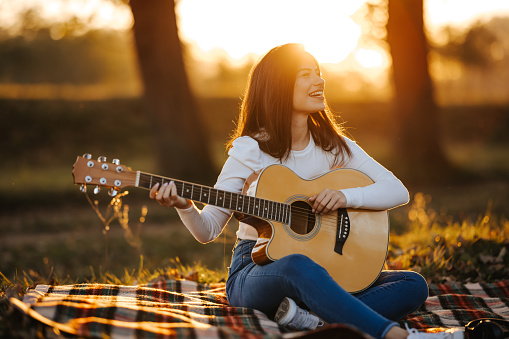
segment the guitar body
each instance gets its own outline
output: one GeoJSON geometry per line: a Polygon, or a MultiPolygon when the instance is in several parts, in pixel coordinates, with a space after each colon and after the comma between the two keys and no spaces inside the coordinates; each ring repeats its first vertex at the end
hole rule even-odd
{"type": "Polygon", "coordinates": [[[304,180],[286,167],[278,165],[272,165],[263,170],[259,177],[256,192],[256,197],[292,205],[290,225],[275,221],[267,221],[254,226],[257,230],[259,238],[252,252],[253,261],[262,266],[291,254],[303,254],[325,268],[335,281],[349,293],[359,292],[367,288],[376,280],[384,266],[388,247],[389,230],[388,211],[379,211],[347,209],[351,226],[341,254],[334,251],[337,233],[338,212],[334,211],[324,215],[315,215],[311,213],[311,205],[306,201],[312,196],[327,188],[336,190],[357,187],[364,187],[374,182],[361,172],[350,169],[337,169],[312,180],[304,180]],[[302,213],[306,208],[310,212],[302,213]]]}

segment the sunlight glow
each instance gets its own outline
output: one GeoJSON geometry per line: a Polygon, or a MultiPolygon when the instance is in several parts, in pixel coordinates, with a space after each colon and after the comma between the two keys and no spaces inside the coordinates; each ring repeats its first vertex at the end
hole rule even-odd
{"type": "Polygon", "coordinates": [[[424,0],[426,21],[429,26],[441,26],[446,24],[458,26],[466,26],[471,24],[476,21],[489,19],[494,16],[505,16],[509,15],[509,0],[488,0],[476,1],[454,0],[424,0]]]}
{"type": "MultiPolygon", "coordinates": [[[[240,60],[250,53],[260,55],[277,45],[290,42],[300,42],[322,63],[339,63],[357,48],[362,29],[350,18],[367,0],[285,0],[178,0],[176,9],[179,19],[179,29],[182,40],[195,45],[194,50],[204,53],[216,52],[220,49],[226,51],[231,59],[240,60]]],[[[19,15],[30,9],[35,10],[43,20],[49,23],[59,24],[64,23],[74,16],[87,23],[86,29],[99,29],[106,28],[123,30],[132,28],[133,19],[128,5],[109,0],[0,0],[0,26],[15,31],[20,31],[19,15]]],[[[429,30],[446,24],[465,25],[497,15],[509,15],[509,0],[490,0],[476,1],[454,0],[424,0],[426,21],[429,30]]],[[[359,63],[368,67],[376,67],[381,61],[378,55],[359,49],[354,55],[359,63]]],[[[55,38],[60,36],[58,29],[55,29],[55,38]]]]}
{"type": "Polygon", "coordinates": [[[59,24],[64,23],[75,17],[87,23],[86,29],[113,29],[120,30],[129,29],[132,25],[133,21],[131,12],[128,6],[124,5],[120,6],[113,1],[105,0],[48,0],[44,1],[40,0],[22,0],[10,1],[0,0],[0,25],[11,30],[15,33],[21,29],[19,20],[19,16],[28,10],[32,10],[37,12],[38,17],[46,23],[51,24],[59,24]]]}
{"type": "Polygon", "coordinates": [[[316,0],[312,2],[300,0],[261,0],[255,1],[223,0],[184,0],[179,2],[177,9],[180,19],[179,26],[184,40],[196,43],[202,51],[208,52],[219,48],[223,49],[233,58],[239,59],[250,53],[261,54],[278,45],[291,42],[302,43],[320,62],[335,63],[343,61],[356,46],[361,33],[361,28],[349,17],[363,4],[363,0],[348,1],[326,0],[316,0]]]}
{"type": "Polygon", "coordinates": [[[354,54],[357,61],[361,65],[366,68],[373,68],[382,67],[384,64],[384,56],[379,51],[371,49],[358,49],[354,54]]]}

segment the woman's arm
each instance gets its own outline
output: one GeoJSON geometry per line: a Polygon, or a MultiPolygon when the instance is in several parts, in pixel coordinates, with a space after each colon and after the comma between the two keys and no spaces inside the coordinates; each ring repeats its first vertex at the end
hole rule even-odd
{"type": "Polygon", "coordinates": [[[372,179],[374,183],[365,187],[344,189],[340,190],[344,195],[346,199],[346,207],[353,208],[362,208],[379,210],[390,209],[408,203],[409,199],[409,195],[408,191],[401,181],[395,177],[393,173],[389,171],[371,157],[360,147],[353,141],[346,139],[349,146],[352,152],[352,156],[342,167],[355,169],[360,171],[372,179]]]}
{"type": "MultiPolygon", "coordinates": [[[[211,205],[207,205],[201,210],[191,201],[178,196],[173,182],[161,187],[158,192],[158,187],[153,188],[150,193],[150,197],[154,199],[164,206],[175,207],[180,217],[184,224],[198,241],[202,243],[210,242],[219,236],[226,225],[232,214],[230,210],[211,205]]],[[[242,191],[243,186],[246,179],[259,165],[259,150],[257,142],[250,138],[243,137],[235,141],[232,148],[214,187],[220,190],[238,193],[242,191]]]]}

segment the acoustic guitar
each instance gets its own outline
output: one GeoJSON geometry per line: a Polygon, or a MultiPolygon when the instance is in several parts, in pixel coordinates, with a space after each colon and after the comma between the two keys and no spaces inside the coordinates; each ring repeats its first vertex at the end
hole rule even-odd
{"type": "Polygon", "coordinates": [[[103,156],[96,161],[88,154],[78,157],[73,168],[74,184],[81,184],[82,191],[86,191],[87,185],[97,185],[94,191],[98,192],[101,186],[110,188],[111,195],[127,187],[137,187],[149,190],[157,183],[161,185],[166,182],[174,181],[179,195],[187,199],[228,209],[245,217],[242,221],[254,226],[258,233],[258,239],[252,253],[253,261],[257,264],[264,265],[290,254],[304,254],[326,269],[335,281],[347,291],[351,293],[359,292],[367,288],[376,280],[384,266],[388,247],[389,229],[388,212],[356,209],[341,209],[322,215],[313,213],[308,199],[326,188],[338,190],[342,189],[366,186],[374,182],[367,176],[357,170],[342,168],[334,170],[312,180],[303,179],[283,165],[270,165],[259,174],[255,197],[221,190],[201,185],[133,170],[122,164],[116,159],[109,164],[103,156]]]}

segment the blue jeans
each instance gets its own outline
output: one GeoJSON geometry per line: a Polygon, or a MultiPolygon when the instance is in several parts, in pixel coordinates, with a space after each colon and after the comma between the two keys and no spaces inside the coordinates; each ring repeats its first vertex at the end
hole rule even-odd
{"type": "Polygon", "coordinates": [[[397,325],[396,321],[417,309],[428,298],[428,287],[424,278],[415,272],[407,271],[382,271],[379,277],[367,290],[354,294],[348,293],[333,280],[326,270],[307,257],[299,254],[292,254],[267,265],[261,266],[252,263],[251,252],[256,241],[240,240],[235,247],[226,287],[226,291],[229,302],[232,306],[253,308],[263,312],[272,319],[284,297],[289,297],[302,307],[309,309],[327,323],[338,323],[351,325],[376,338],[383,338],[389,329],[397,325]]]}

